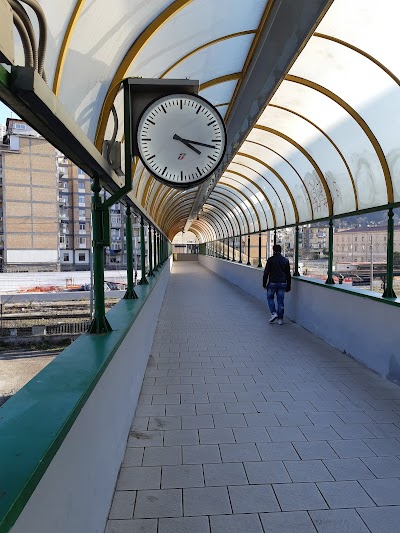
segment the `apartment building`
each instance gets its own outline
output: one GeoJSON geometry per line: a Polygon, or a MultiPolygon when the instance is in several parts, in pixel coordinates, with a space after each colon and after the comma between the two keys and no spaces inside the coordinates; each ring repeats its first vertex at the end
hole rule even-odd
{"type": "MultiPolygon", "coordinates": [[[[334,233],[334,253],[335,261],[356,262],[370,262],[372,253],[373,262],[380,262],[385,263],[387,259],[387,226],[373,226],[361,228],[341,229],[334,233]]],[[[394,237],[394,252],[400,252],[400,226],[395,226],[394,237]]]]}

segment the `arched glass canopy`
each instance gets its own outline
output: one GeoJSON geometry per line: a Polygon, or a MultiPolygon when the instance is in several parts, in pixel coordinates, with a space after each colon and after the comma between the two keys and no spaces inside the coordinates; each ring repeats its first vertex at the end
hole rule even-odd
{"type": "MultiPolygon", "coordinates": [[[[219,238],[319,220],[400,203],[400,66],[395,44],[400,8],[398,0],[381,0],[378,9],[375,0],[333,0],[282,79],[276,79],[277,88],[219,180],[193,216],[193,209],[198,199],[198,190],[175,191],[155,181],[141,163],[135,162],[132,179],[132,193],[143,208],[171,239],[191,220],[191,229],[202,242],[219,238]]],[[[123,141],[122,123],[123,105],[120,83],[126,77],[200,79],[200,94],[217,106],[227,121],[257,48],[261,30],[269,23],[269,17],[278,4],[272,0],[153,0],[149,2],[113,0],[112,5],[107,0],[39,0],[47,19],[49,35],[45,66],[48,82],[77,123],[98,148],[111,137],[114,123],[109,111],[114,104],[119,117],[118,139],[123,141]]],[[[22,47],[17,52],[17,63],[23,64],[22,47]]]]}

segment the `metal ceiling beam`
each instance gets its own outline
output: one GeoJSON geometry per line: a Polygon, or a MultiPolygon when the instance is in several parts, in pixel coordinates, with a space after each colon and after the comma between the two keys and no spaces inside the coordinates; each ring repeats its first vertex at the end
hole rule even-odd
{"type": "Polygon", "coordinates": [[[241,85],[227,121],[227,148],[225,156],[216,172],[214,177],[204,183],[199,189],[184,231],[189,229],[192,222],[212,191],[216,183],[224,172],[277,89],[302,49],[334,0],[276,0],[269,15],[267,22],[260,35],[258,44],[241,85]]]}

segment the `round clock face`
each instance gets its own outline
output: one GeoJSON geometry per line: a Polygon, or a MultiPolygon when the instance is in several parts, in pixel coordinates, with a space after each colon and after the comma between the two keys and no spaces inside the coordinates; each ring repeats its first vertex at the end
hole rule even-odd
{"type": "Polygon", "coordinates": [[[226,145],[226,134],[224,122],[216,109],[202,97],[184,94],[174,94],[156,100],[145,109],[139,121],[137,133],[137,143],[142,162],[152,175],[163,183],[176,188],[185,188],[194,187],[209,177],[218,166],[224,156],[226,145]]]}

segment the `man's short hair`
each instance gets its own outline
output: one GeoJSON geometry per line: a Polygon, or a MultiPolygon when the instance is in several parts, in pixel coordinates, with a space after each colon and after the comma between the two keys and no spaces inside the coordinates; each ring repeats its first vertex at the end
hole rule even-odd
{"type": "Polygon", "coordinates": [[[273,252],[276,252],[281,253],[281,245],[277,244],[276,244],[274,245],[273,246],[273,252]]]}

